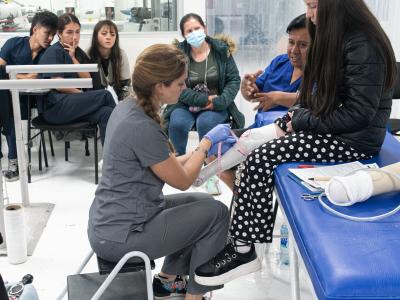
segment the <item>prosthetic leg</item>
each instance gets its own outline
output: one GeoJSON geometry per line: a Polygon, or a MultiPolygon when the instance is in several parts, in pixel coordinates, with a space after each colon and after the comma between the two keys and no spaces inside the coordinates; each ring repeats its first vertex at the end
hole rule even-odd
{"type": "Polygon", "coordinates": [[[219,161],[217,159],[213,161],[204,167],[201,171],[198,177],[193,185],[197,187],[201,185],[209,178],[218,173],[231,168],[244,161],[248,155],[252,151],[262,145],[269,141],[278,137],[276,131],[276,124],[271,124],[266,126],[254,129],[250,129],[243,133],[235,145],[224,154],[219,161]]]}
{"type": "Polygon", "coordinates": [[[400,162],[378,169],[370,169],[360,170],[350,175],[344,176],[334,176],[328,183],[325,192],[330,202],[337,205],[344,206],[348,206],[366,200],[372,196],[394,191],[400,191],[400,162]]]}

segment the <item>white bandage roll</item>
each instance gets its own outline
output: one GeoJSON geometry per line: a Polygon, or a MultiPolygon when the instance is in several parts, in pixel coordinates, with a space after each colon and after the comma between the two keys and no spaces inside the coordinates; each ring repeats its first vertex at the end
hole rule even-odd
{"type": "Polygon", "coordinates": [[[213,161],[204,167],[201,171],[198,177],[193,185],[198,186],[202,185],[206,180],[216,174],[219,170],[221,172],[235,166],[244,161],[250,152],[267,142],[278,137],[276,131],[276,124],[272,124],[258,128],[246,130],[239,139],[237,143],[222,156],[221,160],[218,165],[217,159],[213,161]]]}
{"type": "Polygon", "coordinates": [[[25,230],[25,224],[24,211],[23,207],[19,204],[10,204],[5,207],[4,212],[5,229],[7,249],[8,260],[10,264],[17,264],[24,263],[27,259],[27,246],[25,230]]]}
{"type": "Polygon", "coordinates": [[[367,169],[356,171],[355,173],[345,176],[334,176],[328,183],[325,189],[325,193],[330,202],[336,205],[345,206],[351,205],[357,202],[361,202],[366,200],[372,196],[388,192],[396,191],[400,191],[400,163],[394,163],[396,164],[389,165],[380,169],[367,169]]]}

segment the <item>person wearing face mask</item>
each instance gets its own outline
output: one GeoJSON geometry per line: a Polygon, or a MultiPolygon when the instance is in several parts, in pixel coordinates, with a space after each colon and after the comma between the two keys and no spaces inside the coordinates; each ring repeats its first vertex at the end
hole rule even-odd
{"type": "MultiPolygon", "coordinates": [[[[180,20],[180,30],[185,40],[181,42],[176,41],[175,44],[186,53],[189,59],[188,77],[186,83],[187,88],[182,93],[177,104],[167,106],[163,113],[164,127],[174,145],[177,155],[182,155],[186,153],[189,131],[195,126],[200,140],[206,133],[218,124],[230,122],[233,128],[244,128],[244,116],[235,105],[234,100],[240,87],[240,76],[233,55],[236,46],[233,40],[226,36],[220,35],[213,38],[206,35],[206,27],[201,17],[196,14],[189,13],[180,20]]],[[[214,176],[207,181],[205,186],[209,194],[217,195],[221,193],[219,186],[218,178],[214,176]]]]}
{"type": "MultiPolygon", "coordinates": [[[[291,21],[286,30],[288,34],[287,53],[275,57],[269,65],[265,68],[264,72],[260,71],[250,74],[246,74],[242,80],[241,89],[241,93],[244,98],[249,101],[258,103],[257,107],[258,111],[255,117],[255,121],[249,128],[234,130],[235,135],[240,136],[249,129],[258,128],[272,123],[278,118],[283,116],[288,110],[288,108],[294,105],[297,99],[297,93],[300,87],[308,47],[310,39],[306,26],[306,15],[302,14],[291,21]]],[[[207,166],[207,169],[203,169],[198,179],[198,183],[203,182],[212,174],[216,174],[218,170],[217,164],[214,163],[207,166]]],[[[235,168],[232,170],[227,170],[219,174],[219,178],[222,179],[232,190],[235,176],[235,168]]],[[[229,161],[239,161],[243,158],[241,154],[236,151],[236,155],[232,156],[229,161]]],[[[222,152],[227,151],[234,144],[232,143],[225,143],[222,152]]],[[[243,146],[247,140],[241,140],[243,146]]],[[[210,157],[214,154],[211,150],[210,157]]],[[[236,139],[231,139],[232,142],[236,139]]]]}
{"type": "Polygon", "coordinates": [[[235,43],[226,36],[212,38],[206,35],[206,27],[201,17],[197,14],[189,13],[182,18],[180,22],[181,35],[186,39],[181,43],[176,42],[177,47],[183,50],[189,58],[188,77],[186,81],[186,88],[181,95],[177,104],[167,106],[163,115],[165,129],[168,133],[178,155],[186,154],[186,149],[189,131],[195,126],[198,132],[200,140],[210,130],[218,124],[228,122],[231,116],[233,128],[244,128],[244,116],[237,108],[234,101],[240,87],[240,75],[232,55],[235,50],[235,43]]]}
{"type": "Polygon", "coordinates": [[[130,68],[128,58],[124,50],[119,47],[119,36],[117,26],[111,20],[101,20],[95,26],[93,32],[91,46],[87,52],[91,61],[98,64],[99,70],[98,76],[94,77],[94,87],[95,89],[112,87],[116,94],[119,101],[123,100],[125,98],[130,94],[131,90],[130,68]]]}
{"type": "Polygon", "coordinates": [[[389,39],[378,21],[363,0],[304,0],[307,7],[308,29],[310,36],[310,42],[298,102],[283,118],[277,119],[275,123],[254,130],[269,129],[269,139],[251,151],[237,173],[234,190],[232,219],[229,234],[230,240],[223,251],[197,269],[195,279],[199,284],[208,285],[223,284],[240,276],[261,269],[261,263],[255,250],[255,243],[271,243],[273,238],[274,220],[273,196],[274,184],[274,171],[277,166],[285,162],[337,163],[368,159],[379,153],[387,132],[386,126],[391,110],[393,88],[396,78],[396,59],[389,39]]]}
{"type": "MultiPolygon", "coordinates": [[[[50,45],[56,32],[57,26],[57,16],[49,11],[43,11],[35,14],[32,20],[29,37],[15,37],[8,39],[1,48],[0,55],[0,65],[4,66],[9,65],[30,65],[37,64],[39,60],[45,51],[50,45]]],[[[8,147],[8,170],[4,172],[4,177],[6,181],[14,181],[19,179],[19,174],[17,158],[16,140],[14,122],[12,117],[11,98],[9,91],[3,90],[0,92],[1,106],[0,110],[3,122],[1,122],[2,131],[6,136],[8,147]],[[11,99],[6,102],[6,98],[11,99]]],[[[28,104],[26,96],[20,96],[21,118],[26,120],[28,116],[28,104]]],[[[34,79],[38,77],[36,73],[28,74],[17,74],[17,79],[34,79]]],[[[1,79],[5,79],[9,76],[5,73],[1,75],[1,79]]],[[[0,157],[2,157],[1,148],[0,149],[0,157]]]]}
{"type": "MultiPolygon", "coordinates": [[[[86,121],[99,126],[102,145],[104,143],[106,128],[109,116],[116,105],[110,92],[103,90],[97,90],[85,91],[75,88],[60,88],[52,90],[38,106],[39,112],[46,121],[51,124],[64,124],[76,121],[86,121]]],[[[38,64],[73,64],[88,63],[89,59],[83,50],[79,48],[80,34],[80,23],[75,15],[65,14],[58,18],[58,31],[59,41],[47,49],[38,64]]],[[[88,72],[80,72],[78,73],[54,73],[42,74],[42,78],[92,78],[88,72]]]]}

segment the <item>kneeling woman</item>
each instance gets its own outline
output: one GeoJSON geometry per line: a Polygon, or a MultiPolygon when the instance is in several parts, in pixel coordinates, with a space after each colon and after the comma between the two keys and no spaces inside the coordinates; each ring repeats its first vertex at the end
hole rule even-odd
{"type": "MultiPolygon", "coordinates": [[[[84,92],[80,89],[72,88],[64,88],[51,91],[46,98],[42,114],[43,118],[49,123],[54,124],[64,124],[76,121],[88,121],[99,126],[102,144],[104,144],[105,133],[108,120],[115,105],[112,95],[107,91],[103,90],[89,91],[84,92]]],[[[69,14],[64,14],[58,18],[58,33],[59,41],[48,48],[41,58],[38,64],[74,64],[87,63],[89,59],[81,48],[78,47],[80,39],[80,30],[81,26],[76,16],[69,14]]],[[[46,78],[90,78],[90,74],[85,71],[80,73],[56,73],[42,74],[46,78]]]]}
{"type": "Polygon", "coordinates": [[[175,104],[185,86],[187,70],[187,58],[182,51],[171,45],[153,45],[142,52],[137,59],[132,79],[136,99],[128,98],[120,103],[113,112],[108,123],[103,153],[103,174],[98,187],[89,213],[88,234],[91,245],[97,255],[107,260],[116,262],[126,253],[135,250],[144,252],[152,259],[166,256],[161,273],[155,276],[153,284],[156,299],[186,294],[185,299],[201,300],[203,293],[222,286],[204,287],[193,281],[194,269],[208,260],[224,248],[228,228],[229,218],[227,207],[207,194],[195,193],[186,193],[164,196],[162,192],[165,182],[176,189],[185,190],[190,187],[199,173],[211,144],[221,140],[227,133],[216,135],[211,131],[201,140],[198,148],[191,153],[178,157],[172,153],[168,138],[161,129],[159,113],[162,104],[175,104]],[[176,275],[190,275],[186,293],[186,282],[184,278],[176,275]]]}

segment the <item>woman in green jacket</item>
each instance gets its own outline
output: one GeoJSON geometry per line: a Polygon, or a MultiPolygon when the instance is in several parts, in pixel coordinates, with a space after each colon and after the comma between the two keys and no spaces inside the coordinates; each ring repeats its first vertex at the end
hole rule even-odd
{"type": "Polygon", "coordinates": [[[240,78],[238,69],[232,55],[235,50],[235,42],[224,36],[213,38],[206,36],[206,28],[201,16],[191,13],[184,16],[180,22],[180,28],[182,35],[185,39],[182,43],[177,41],[177,47],[184,51],[189,57],[188,76],[186,83],[187,88],[182,93],[177,104],[167,106],[163,115],[165,129],[168,133],[178,155],[185,155],[189,132],[195,125],[200,139],[210,130],[218,124],[231,122],[233,128],[244,128],[244,116],[237,108],[234,101],[240,87],[240,78]]]}

